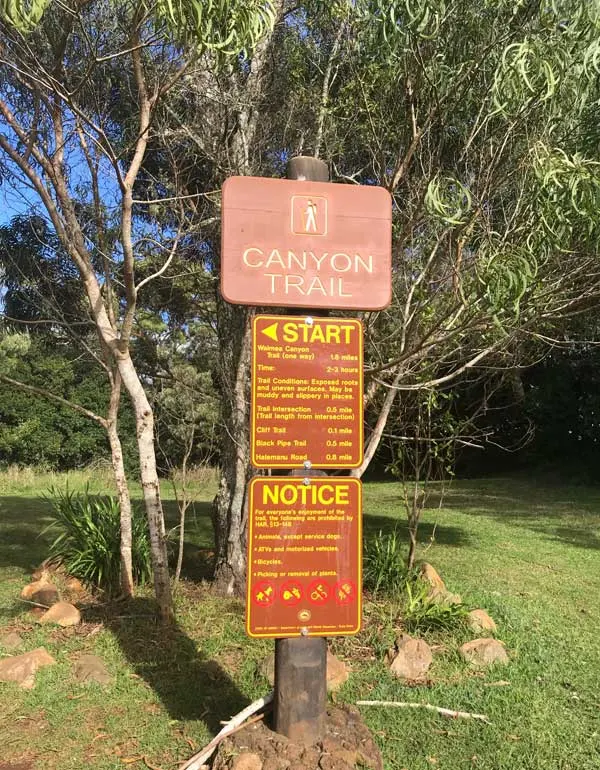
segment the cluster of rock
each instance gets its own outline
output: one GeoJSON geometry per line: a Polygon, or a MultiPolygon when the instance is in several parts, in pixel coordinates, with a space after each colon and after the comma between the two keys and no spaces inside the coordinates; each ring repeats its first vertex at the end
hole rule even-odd
{"type": "MultiPolygon", "coordinates": [[[[387,661],[391,673],[397,677],[413,683],[421,683],[426,681],[428,672],[433,660],[432,650],[425,641],[402,633],[397,637],[394,648],[388,650],[387,661]]],[[[466,643],[459,647],[459,653],[463,660],[475,667],[485,667],[490,665],[507,663],[509,659],[503,643],[489,636],[482,636],[466,643]]],[[[431,586],[427,598],[431,602],[462,603],[460,596],[450,593],[438,573],[432,565],[425,563],[421,569],[421,578],[431,586]]],[[[468,626],[475,634],[494,634],[497,629],[495,622],[484,609],[476,609],[469,612],[466,618],[468,626]]]]}
{"type": "MultiPolygon", "coordinates": [[[[34,574],[35,580],[24,587],[21,593],[21,599],[31,603],[33,607],[43,611],[39,613],[38,622],[42,624],[50,623],[65,627],[79,624],[81,620],[80,611],[72,604],[62,600],[57,587],[50,579],[49,574],[45,569],[40,573],[34,574]]],[[[69,578],[65,584],[70,591],[77,592],[84,590],[82,584],[75,578],[69,578]]]]}
{"type": "MultiPolygon", "coordinates": [[[[78,625],[81,621],[80,611],[72,603],[62,600],[58,589],[50,578],[50,574],[45,568],[34,573],[32,582],[25,586],[21,593],[21,599],[30,604],[38,622],[43,625],[49,624],[65,627],[78,625]]],[[[14,682],[26,689],[30,689],[34,686],[36,673],[40,668],[55,664],[56,660],[42,646],[25,653],[2,657],[3,652],[11,652],[26,644],[26,639],[14,629],[0,636],[0,682],[14,682]]],[[[74,677],[77,682],[85,682],[94,681],[100,684],[110,684],[111,678],[102,660],[92,655],[81,655],[74,665],[74,677]]],[[[80,582],[74,578],[67,578],[64,584],[67,591],[71,594],[82,594],[85,590],[80,582]]]]}
{"type": "MultiPolygon", "coordinates": [[[[42,646],[22,655],[11,656],[0,660],[0,681],[5,682],[15,682],[25,689],[32,689],[35,683],[35,676],[38,669],[42,667],[55,664],[55,660],[42,646]]],[[[4,645],[3,639],[0,638],[0,644],[4,645]]]]}

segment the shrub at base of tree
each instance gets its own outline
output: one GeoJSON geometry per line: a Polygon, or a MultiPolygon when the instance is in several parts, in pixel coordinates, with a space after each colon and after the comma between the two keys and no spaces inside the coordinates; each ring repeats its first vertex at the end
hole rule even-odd
{"type": "MultiPolygon", "coordinates": [[[[110,496],[99,496],[91,494],[88,487],[81,493],[51,487],[48,496],[52,508],[50,525],[45,530],[57,533],[50,547],[49,556],[52,561],[60,563],[70,575],[79,579],[91,588],[100,589],[112,596],[118,593],[120,584],[120,512],[117,499],[110,496]]],[[[141,512],[134,510],[132,518],[132,550],[133,576],[136,583],[143,584],[151,578],[151,557],[146,522],[141,512]]]]}

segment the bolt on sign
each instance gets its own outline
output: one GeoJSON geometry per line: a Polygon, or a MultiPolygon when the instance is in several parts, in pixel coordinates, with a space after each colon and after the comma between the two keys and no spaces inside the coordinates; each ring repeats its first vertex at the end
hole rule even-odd
{"type": "Polygon", "coordinates": [[[246,627],[250,637],[278,637],[350,635],[359,632],[361,623],[361,571],[362,505],[361,484],[358,479],[342,478],[255,477],[250,483],[249,497],[248,578],[247,582],[246,627]]]}
{"type": "Polygon", "coordinates": [[[356,468],[362,463],[363,455],[363,324],[357,319],[343,319],[258,315],[253,318],[251,401],[251,461],[255,467],[266,468],[318,467],[323,468],[356,468]]]}
{"type": "Polygon", "coordinates": [[[222,187],[221,292],[230,303],[255,305],[376,310],[389,306],[391,298],[391,197],[383,187],[350,185],[252,177],[229,177],[222,187]]]}

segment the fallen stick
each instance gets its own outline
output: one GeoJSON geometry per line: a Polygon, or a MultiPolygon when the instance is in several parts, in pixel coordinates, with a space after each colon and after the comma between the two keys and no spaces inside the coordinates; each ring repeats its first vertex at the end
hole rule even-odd
{"type": "Polygon", "coordinates": [[[46,610],[48,610],[51,606],[43,604],[30,600],[24,599],[19,597],[18,600],[34,607],[42,608],[46,610]]]}
{"type": "MultiPolygon", "coordinates": [[[[229,721],[223,728],[208,744],[178,768],[181,770],[200,770],[201,766],[210,758],[220,743],[228,736],[236,732],[243,727],[246,720],[272,702],[274,694],[272,690],[265,696],[255,701],[229,720],[229,721]]],[[[262,717],[256,717],[253,721],[257,721],[262,717]]]]}
{"type": "Polygon", "coordinates": [[[404,708],[422,708],[436,712],[449,717],[458,718],[468,718],[482,721],[490,725],[489,718],[485,715],[461,711],[457,711],[425,703],[413,702],[377,701],[357,701],[357,706],[374,706],[404,708]]]}

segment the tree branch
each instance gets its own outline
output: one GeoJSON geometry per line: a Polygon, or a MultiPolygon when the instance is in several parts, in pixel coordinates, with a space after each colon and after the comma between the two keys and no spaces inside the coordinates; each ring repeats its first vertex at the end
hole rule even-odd
{"type": "Polygon", "coordinates": [[[66,407],[100,424],[103,428],[107,429],[108,425],[106,419],[83,407],[73,402],[59,396],[44,388],[33,386],[23,383],[0,373],[0,381],[24,392],[42,397],[66,407]]]}

